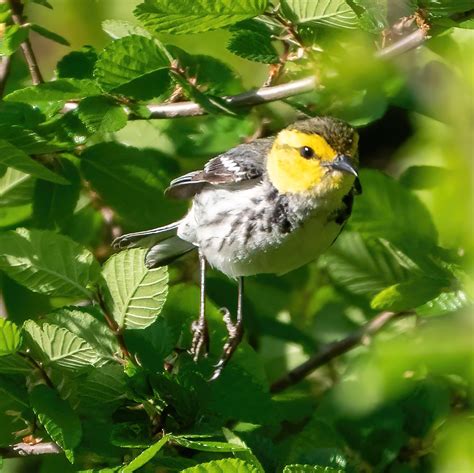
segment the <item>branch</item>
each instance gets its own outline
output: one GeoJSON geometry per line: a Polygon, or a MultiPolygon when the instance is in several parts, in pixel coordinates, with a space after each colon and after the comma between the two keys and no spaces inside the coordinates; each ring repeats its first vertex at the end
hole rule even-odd
{"type": "Polygon", "coordinates": [[[374,318],[359,330],[339,341],[328,344],[312,356],[306,361],[293,369],[272,384],[270,389],[272,393],[277,393],[297,383],[318,368],[339,356],[364,343],[367,338],[373,335],[394,319],[403,316],[412,315],[412,312],[383,312],[374,318]]]}
{"type": "Polygon", "coordinates": [[[7,80],[10,72],[11,66],[11,56],[5,56],[1,58],[0,59],[0,98],[2,97],[5,89],[7,80]]]}
{"type": "MultiPolygon", "coordinates": [[[[232,107],[250,107],[288,98],[314,90],[318,84],[316,77],[312,76],[275,86],[261,88],[245,92],[237,95],[224,97],[223,98],[228,105],[232,107]]],[[[147,105],[150,115],[149,119],[157,119],[196,116],[206,115],[208,112],[195,102],[188,101],[186,102],[179,102],[159,104],[151,104],[147,105]]],[[[390,59],[408,51],[422,44],[427,37],[427,32],[423,30],[419,29],[389,46],[380,50],[375,54],[375,58],[383,60],[390,59]]],[[[67,102],[63,108],[61,113],[65,113],[76,109],[78,106],[78,102],[67,102]]],[[[130,121],[139,118],[135,116],[126,108],[130,121]]]]}
{"type": "Polygon", "coordinates": [[[63,451],[56,443],[52,442],[41,442],[36,444],[20,443],[8,446],[9,447],[0,447],[0,457],[7,458],[13,458],[23,456],[32,455],[55,454],[62,453],[63,451]]]}
{"type": "MultiPolygon", "coordinates": [[[[28,38],[21,44],[21,48],[27,64],[29,70],[33,85],[37,85],[44,82],[43,78],[41,73],[34,53],[29,39],[28,38]]],[[[15,24],[21,26],[24,24],[22,13],[23,13],[23,5],[21,0],[8,0],[12,14],[12,19],[15,24]]]]}

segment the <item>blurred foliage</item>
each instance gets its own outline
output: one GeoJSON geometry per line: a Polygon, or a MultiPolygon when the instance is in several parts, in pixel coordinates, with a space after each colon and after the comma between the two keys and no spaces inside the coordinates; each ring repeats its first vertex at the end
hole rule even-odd
{"type": "Polygon", "coordinates": [[[474,53],[472,1],[452,0],[227,0],[63,1],[28,0],[25,4],[26,25],[13,24],[8,1],[0,2],[0,51],[5,89],[0,112],[0,452],[21,441],[55,441],[65,454],[3,460],[5,472],[265,472],[313,472],[462,473],[474,471],[472,278],[474,266],[472,214],[474,53]],[[207,382],[227,334],[218,307],[233,308],[235,285],[218,273],[210,274],[208,312],[212,341],[210,357],[194,363],[186,352],[191,340],[189,328],[199,309],[195,259],[187,257],[169,269],[146,270],[141,249],[111,255],[110,240],[119,232],[161,225],[181,217],[186,206],[163,198],[169,180],[246,140],[276,132],[302,114],[332,114],[359,126],[362,193],[356,200],[352,217],[342,235],[321,260],[282,277],[263,275],[248,279],[245,306],[247,337],[217,382],[207,382]],[[327,343],[349,335],[384,311],[411,311],[415,315],[400,317],[381,333],[282,392],[271,393],[270,384],[327,343]],[[250,86],[281,83],[315,74],[320,84],[314,91],[251,109],[230,109],[220,97],[245,91],[250,86]],[[196,100],[209,114],[204,117],[150,120],[147,103],[196,100]],[[418,28],[428,30],[429,38],[422,47],[387,60],[373,58],[377,49],[394,44],[418,28]],[[19,47],[29,37],[45,76],[53,79],[33,87],[19,47]],[[67,101],[79,102],[74,111],[61,112],[67,101]]]}

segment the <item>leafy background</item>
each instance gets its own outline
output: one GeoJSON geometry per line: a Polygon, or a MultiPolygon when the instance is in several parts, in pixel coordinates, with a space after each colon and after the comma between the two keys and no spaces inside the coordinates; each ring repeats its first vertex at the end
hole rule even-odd
{"type": "Polygon", "coordinates": [[[245,472],[463,472],[474,471],[472,408],[473,381],[472,272],[473,265],[472,190],[473,55],[471,2],[458,0],[284,0],[279,7],[264,0],[179,0],[114,1],[30,0],[25,6],[26,25],[13,25],[9,2],[0,2],[0,51],[11,66],[0,106],[0,446],[5,472],[132,471],[245,472]],[[218,273],[210,273],[208,305],[212,340],[210,357],[195,364],[185,350],[190,344],[189,326],[197,314],[199,297],[196,259],[186,258],[171,267],[146,271],[141,249],[111,255],[110,240],[118,234],[167,223],[183,214],[187,205],[162,197],[169,180],[243,141],[277,132],[301,113],[338,115],[359,127],[363,194],[357,198],[350,224],[323,259],[282,277],[260,276],[248,279],[245,307],[246,340],[217,382],[207,382],[226,334],[218,307],[234,308],[236,286],[218,273]],[[275,381],[331,342],[352,335],[386,311],[401,313],[377,335],[363,338],[355,349],[324,364],[302,381],[276,393],[275,381]],[[250,109],[233,109],[219,98],[266,84],[282,83],[314,74],[319,85],[314,91],[250,109]],[[188,99],[198,102],[210,115],[192,118],[150,119],[145,104],[188,99]],[[422,47],[387,60],[373,59],[377,48],[395,43],[420,27],[430,36],[422,47]],[[54,442],[64,453],[14,459],[8,446],[22,442],[54,442]],[[29,36],[46,82],[34,86],[18,47],[29,36]],[[64,103],[71,100],[80,105],[62,114],[64,103]]]}

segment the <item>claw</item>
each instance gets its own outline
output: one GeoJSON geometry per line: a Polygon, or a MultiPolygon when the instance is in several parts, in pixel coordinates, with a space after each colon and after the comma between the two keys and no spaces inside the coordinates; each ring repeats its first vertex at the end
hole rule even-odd
{"type": "Polygon", "coordinates": [[[198,360],[200,356],[207,356],[209,351],[209,337],[207,321],[206,320],[198,319],[193,322],[191,328],[193,336],[191,347],[189,351],[192,356],[194,361],[198,360]]]}

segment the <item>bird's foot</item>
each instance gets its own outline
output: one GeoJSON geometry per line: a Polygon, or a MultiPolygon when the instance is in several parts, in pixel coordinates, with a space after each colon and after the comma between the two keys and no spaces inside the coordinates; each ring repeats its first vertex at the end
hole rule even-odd
{"type": "Polygon", "coordinates": [[[228,333],[228,338],[224,346],[222,354],[220,359],[216,365],[210,381],[217,379],[221,374],[224,368],[231,358],[242,339],[243,335],[243,325],[241,321],[233,322],[230,312],[227,308],[221,308],[220,310],[223,315],[223,319],[226,325],[228,333]]]}
{"type": "Polygon", "coordinates": [[[205,318],[200,318],[192,322],[191,329],[193,336],[191,347],[189,351],[192,356],[194,361],[196,361],[202,356],[207,356],[209,349],[209,335],[207,322],[205,318]]]}

